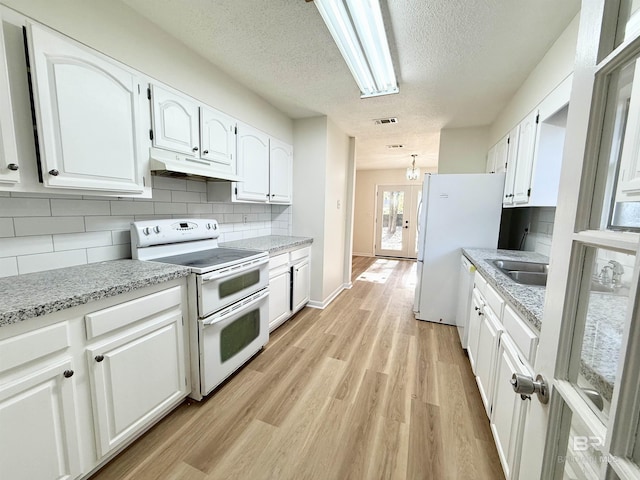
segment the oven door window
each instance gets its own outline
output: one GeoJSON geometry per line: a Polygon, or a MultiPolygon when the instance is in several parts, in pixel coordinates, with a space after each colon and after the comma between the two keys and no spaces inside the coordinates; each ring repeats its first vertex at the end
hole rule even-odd
{"type": "Polygon", "coordinates": [[[232,295],[259,283],[260,279],[260,269],[256,269],[233,278],[221,281],[218,286],[219,292],[219,297],[222,299],[231,295],[232,295]]]}
{"type": "Polygon", "coordinates": [[[259,336],[260,330],[260,309],[256,308],[243,315],[222,329],[220,333],[220,347],[221,363],[223,363],[241,351],[249,345],[259,336]]]}

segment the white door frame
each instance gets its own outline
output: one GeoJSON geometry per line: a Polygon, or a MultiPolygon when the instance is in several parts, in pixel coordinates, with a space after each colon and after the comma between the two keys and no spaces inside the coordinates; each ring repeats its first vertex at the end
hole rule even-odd
{"type": "Polygon", "coordinates": [[[598,184],[604,181],[598,167],[605,108],[607,102],[605,74],[623,59],[632,60],[631,52],[638,52],[637,41],[627,40],[611,54],[619,3],[611,0],[593,0],[582,3],[575,69],[569,111],[558,202],[550,259],[550,272],[545,295],[544,315],[535,367],[536,372],[542,374],[552,388],[550,405],[543,405],[532,396],[526,421],[519,479],[549,479],[562,478],[558,461],[559,453],[566,444],[569,427],[563,413],[569,411],[578,416],[596,436],[603,438],[602,451],[608,460],[598,478],[605,478],[605,467],[615,471],[620,478],[640,479],[640,469],[623,459],[636,433],[640,408],[638,377],[640,373],[640,331],[637,296],[640,263],[639,234],[603,231],[592,216],[592,199],[598,184]],[[618,370],[608,429],[569,383],[563,379],[568,369],[571,347],[574,342],[574,326],[580,298],[588,294],[588,286],[580,290],[583,252],[586,247],[604,248],[636,254],[636,262],[628,300],[627,322],[621,348],[626,354],[618,370]]]}
{"type": "Polygon", "coordinates": [[[422,185],[408,184],[403,185],[395,184],[390,185],[376,185],[376,202],[374,228],[374,256],[389,256],[401,258],[413,259],[417,258],[417,243],[418,211],[418,200],[419,196],[422,191],[422,185]],[[397,227],[407,231],[402,234],[403,246],[401,250],[386,250],[382,249],[383,198],[382,191],[403,191],[405,196],[403,218],[403,227],[397,227]]]}

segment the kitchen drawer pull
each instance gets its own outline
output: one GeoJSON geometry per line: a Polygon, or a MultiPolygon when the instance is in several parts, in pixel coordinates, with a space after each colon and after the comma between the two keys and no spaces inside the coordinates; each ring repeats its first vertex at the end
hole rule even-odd
{"type": "Polygon", "coordinates": [[[102,362],[104,360],[104,356],[102,355],[97,355],[95,358],[96,362],[102,362]]]}
{"type": "Polygon", "coordinates": [[[209,150],[204,150],[203,153],[205,155],[207,155],[209,152],[209,150]]]}
{"type": "Polygon", "coordinates": [[[74,375],[74,371],[72,370],[66,370],[63,372],[63,376],[66,378],[69,378],[73,376],[74,375]]]}
{"type": "Polygon", "coordinates": [[[57,176],[59,175],[59,171],[57,169],[53,169],[48,172],[48,173],[53,176],[57,176]]]}
{"type": "Polygon", "coordinates": [[[19,167],[18,165],[14,163],[11,163],[7,165],[7,168],[12,171],[16,171],[20,168],[19,167]]]}
{"type": "Polygon", "coordinates": [[[192,150],[193,152],[197,152],[199,149],[198,147],[193,147],[192,150]]]}

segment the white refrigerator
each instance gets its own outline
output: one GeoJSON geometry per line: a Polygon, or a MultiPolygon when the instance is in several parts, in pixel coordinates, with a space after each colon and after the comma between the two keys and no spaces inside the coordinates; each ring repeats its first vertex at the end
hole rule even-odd
{"type": "Polygon", "coordinates": [[[417,272],[417,280],[414,304],[414,311],[416,319],[455,325],[460,266],[461,248],[497,248],[502,208],[505,174],[426,174],[423,185],[422,200],[419,217],[417,272]]]}

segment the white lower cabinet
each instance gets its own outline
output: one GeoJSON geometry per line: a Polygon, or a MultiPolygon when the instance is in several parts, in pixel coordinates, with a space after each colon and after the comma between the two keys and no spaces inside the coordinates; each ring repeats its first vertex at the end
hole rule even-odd
{"type": "Polygon", "coordinates": [[[503,329],[502,325],[491,309],[485,305],[478,337],[478,349],[476,363],[476,379],[485,408],[486,412],[490,417],[491,410],[494,380],[495,365],[499,339],[503,329]]]}
{"type": "Polygon", "coordinates": [[[538,336],[505,300],[480,274],[476,271],[472,301],[469,314],[469,334],[468,355],[491,427],[501,463],[507,480],[516,480],[519,476],[519,469],[526,412],[529,406],[528,399],[524,399],[513,391],[511,380],[514,373],[533,376],[529,365],[534,360],[537,350],[538,336]]]}
{"type": "Polygon", "coordinates": [[[48,359],[33,364],[18,381],[0,386],[0,430],[3,439],[0,451],[0,462],[3,478],[14,480],[37,480],[72,479],[80,476],[81,470],[78,454],[78,431],[76,388],[72,359],[68,357],[52,364],[48,359]]]}
{"type": "Polygon", "coordinates": [[[308,303],[310,296],[310,247],[305,247],[271,257],[269,268],[269,328],[270,332],[279,326],[308,303]]]}
{"type": "Polygon", "coordinates": [[[529,401],[514,393],[510,382],[514,373],[530,375],[528,368],[518,359],[518,351],[508,335],[502,335],[498,352],[495,374],[495,390],[493,396],[493,405],[490,424],[499,456],[506,478],[512,480],[518,479],[518,473],[523,435],[524,420],[529,401]]]}
{"type": "Polygon", "coordinates": [[[186,398],[189,389],[183,317],[186,313],[186,281],[181,279],[64,310],[0,328],[0,477],[15,480],[52,480],[84,478],[186,398]]]}

